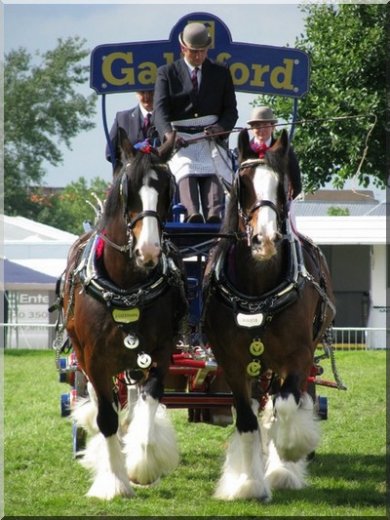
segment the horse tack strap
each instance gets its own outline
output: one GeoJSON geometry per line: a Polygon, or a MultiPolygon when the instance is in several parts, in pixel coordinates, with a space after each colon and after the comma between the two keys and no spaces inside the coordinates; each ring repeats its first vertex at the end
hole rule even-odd
{"type": "Polygon", "coordinates": [[[138,321],[141,308],[145,307],[150,304],[169,287],[173,285],[171,280],[176,276],[172,271],[176,269],[173,262],[164,253],[161,258],[161,267],[153,278],[131,290],[125,290],[118,287],[111,281],[101,276],[95,263],[95,255],[96,247],[99,236],[96,235],[91,237],[86,246],[79,265],[76,269],[76,271],[87,293],[99,301],[105,304],[113,309],[113,318],[115,322],[126,324],[132,323],[138,321]]]}

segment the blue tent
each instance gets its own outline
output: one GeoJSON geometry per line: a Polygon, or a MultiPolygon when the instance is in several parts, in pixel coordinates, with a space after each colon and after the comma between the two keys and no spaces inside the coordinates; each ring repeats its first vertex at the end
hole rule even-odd
{"type": "Polygon", "coordinates": [[[3,276],[3,282],[6,289],[11,285],[23,285],[25,286],[29,284],[54,286],[56,282],[56,278],[34,270],[20,265],[3,258],[1,260],[3,276]]]}

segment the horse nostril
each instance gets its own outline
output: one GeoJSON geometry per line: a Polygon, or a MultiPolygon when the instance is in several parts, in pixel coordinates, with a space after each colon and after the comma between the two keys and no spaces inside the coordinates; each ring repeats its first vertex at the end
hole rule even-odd
{"type": "Polygon", "coordinates": [[[148,269],[153,268],[155,266],[155,262],[152,260],[150,260],[144,263],[144,267],[148,269]]]}
{"type": "Polygon", "coordinates": [[[260,245],[262,240],[262,238],[260,234],[258,234],[254,236],[253,237],[252,241],[253,245],[260,245]]]}

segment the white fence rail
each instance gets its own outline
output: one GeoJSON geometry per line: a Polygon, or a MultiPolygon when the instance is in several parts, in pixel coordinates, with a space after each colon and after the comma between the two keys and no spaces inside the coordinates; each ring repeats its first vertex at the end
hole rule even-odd
{"type": "MultiPolygon", "coordinates": [[[[3,332],[1,335],[1,343],[5,348],[22,349],[51,349],[55,335],[55,324],[40,323],[36,324],[28,323],[0,323],[3,332]]],[[[334,327],[333,332],[333,341],[336,349],[350,350],[387,349],[390,345],[389,330],[385,328],[367,327],[334,327]]]]}

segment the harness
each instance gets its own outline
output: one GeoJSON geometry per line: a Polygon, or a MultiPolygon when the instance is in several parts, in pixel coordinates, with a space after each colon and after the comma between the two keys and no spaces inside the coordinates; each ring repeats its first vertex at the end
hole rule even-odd
{"type": "Polygon", "coordinates": [[[226,305],[232,309],[237,323],[237,325],[249,328],[262,326],[267,322],[271,321],[274,315],[294,303],[297,299],[309,275],[305,267],[303,260],[301,244],[295,237],[290,236],[284,238],[288,249],[289,259],[286,277],[280,285],[259,297],[245,294],[238,290],[229,279],[226,273],[227,259],[233,245],[220,255],[216,263],[210,282],[210,290],[226,305]]]}
{"type": "MultiPolygon", "coordinates": [[[[297,235],[291,230],[287,207],[285,203],[279,208],[275,203],[269,200],[256,200],[252,206],[246,210],[241,206],[240,183],[238,176],[235,187],[237,192],[237,211],[245,230],[247,247],[253,247],[253,229],[251,225],[251,220],[253,213],[263,207],[269,207],[275,212],[281,241],[278,247],[284,248],[287,255],[285,273],[282,282],[268,292],[255,296],[243,293],[236,287],[232,278],[228,276],[228,271],[231,261],[229,257],[233,256],[234,248],[238,247],[237,243],[223,246],[216,255],[216,261],[204,285],[205,309],[208,300],[212,295],[223,305],[229,309],[238,327],[246,329],[251,337],[249,348],[251,360],[247,367],[247,374],[253,377],[259,376],[261,372],[261,357],[265,349],[262,339],[266,325],[270,323],[274,316],[290,306],[297,301],[306,284],[310,283],[316,290],[320,296],[320,300],[313,322],[313,340],[317,337],[325,319],[329,308],[335,314],[335,307],[328,297],[324,283],[325,277],[321,274],[319,283],[308,270],[305,265],[301,241],[297,235]]],[[[254,167],[261,164],[266,164],[265,160],[251,159],[241,163],[240,169],[247,167],[254,167]]],[[[316,258],[316,263],[321,267],[321,262],[316,258]]],[[[313,244],[316,251],[320,254],[320,250],[313,244]]]]}
{"type": "Polygon", "coordinates": [[[121,312],[137,308],[141,310],[151,304],[170,288],[174,287],[178,288],[184,292],[184,285],[180,271],[169,254],[169,250],[173,245],[165,243],[159,266],[153,270],[153,274],[143,282],[134,286],[129,290],[118,287],[106,277],[96,257],[96,251],[97,245],[102,236],[94,234],[88,241],[84,249],[79,263],[74,272],[74,277],[78,277],[86,292],[91,296],[110,307],[115,321],[128,324],[132,319],[131,313],[121,312]]]}

